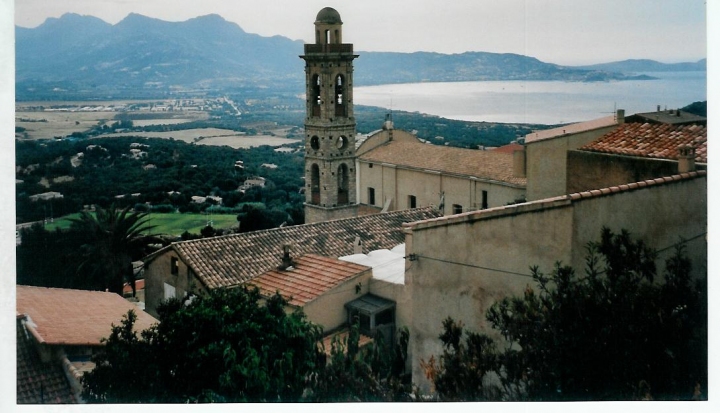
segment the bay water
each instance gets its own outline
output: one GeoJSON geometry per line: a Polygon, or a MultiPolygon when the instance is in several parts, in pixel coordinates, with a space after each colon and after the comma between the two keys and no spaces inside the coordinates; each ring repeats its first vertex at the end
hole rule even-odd
{"type": "Polygon", "coordinates": [[[498,81],[436,82],[354,87],[354,104],[384,107],[389,109],[424,113],[456,120],[513,123],[557,124],[584,121],[610,115],[617,109],[624,109],[626,114],[656,111],[658,104],[663,109],[677,109],[694,102],[707,100],[707,72],[668,72],[644,73],[658,79],[595,82],[539,81],[498,81]]]}

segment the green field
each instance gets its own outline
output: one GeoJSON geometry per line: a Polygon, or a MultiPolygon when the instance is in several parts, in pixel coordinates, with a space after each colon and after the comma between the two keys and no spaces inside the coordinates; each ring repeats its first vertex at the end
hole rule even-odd
{"type": "MultiPolygon", "coordinates": [[[[197,234],[200,230],[206,226],[209,219],[212,223],[212,226],[217,229],[237,226],[236,214],[214,214],[210,215],[202,214],[180,213],[150,213],[148,216],[150,225],[157,225],[151,232],[154,234],[163,234],[179,236],[186,231],[197,234]]],[[[73,214],[56,219],[44,227],[48,230],[55,230],[55,228],[65,229],[69,228],[71,223],[68,219],[80,216],[77,214],[73,214]]]]}

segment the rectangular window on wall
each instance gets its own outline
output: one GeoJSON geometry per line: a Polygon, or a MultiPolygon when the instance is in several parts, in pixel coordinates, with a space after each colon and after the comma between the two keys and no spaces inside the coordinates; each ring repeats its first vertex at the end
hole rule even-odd
{"type": "Polygon", "coordinates": [[[371,205],[375,205],[375,192],[374,188],[370,187],[368,189],[368,204],[371,205]]]}
{"type": "Polygon", "coordinates": [[[483,209],[487,209],[488,207],[488,192],[484,190],[482,192],[482,201],[481,208],[483,209]]]}
{"type": "Polygon", "coordinates": [[[176,275],[178,274],[179,270],[178,258],[176,257],[172,257],[171,260],[171,274],[176,275]]]}
{"type": "Polygon", "coordinates": [[[408,208],[412,209],[417,207],[417,203],[416,198],[414,195],[409,195],[408,198],[408,208]]]}
{"type": "Polygon", "coordinates": [[[459,214],[463,212],[463,209],[461,205],[457,204],[453,204],[452,209],[453,207],[453,214],[459,214]]]}
{"type": "Polygon", "coordinates": [[[164,283],[164,299],[167,300],[171,298],[175,298],[176,296],[176,290],[174,286],[166,283],[164,283]]]}

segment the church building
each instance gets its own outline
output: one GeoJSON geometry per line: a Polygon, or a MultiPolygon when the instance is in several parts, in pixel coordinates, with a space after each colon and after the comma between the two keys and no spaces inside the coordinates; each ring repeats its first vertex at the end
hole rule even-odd
{"type": "Polygon", "coordinates": [[[318,13],[315,23],[315,43],[304,45],[306,85],[305,152],[305,222],[310,223],[375,213],[431,206],[438,208],[446,215],[503,205],[524,200],[526,181],[523,168],[518,168],[512,154],[505,151],[485,151],[438,146],[424,143],[410,133],[393,129],[392,120],[388,119],[380,130],[363,139],[358,139],[353,108],[353,60],[359,56],[354,53],[352,44],[342,42],[342,19],[335,9],[326,6],[318,13]]]}

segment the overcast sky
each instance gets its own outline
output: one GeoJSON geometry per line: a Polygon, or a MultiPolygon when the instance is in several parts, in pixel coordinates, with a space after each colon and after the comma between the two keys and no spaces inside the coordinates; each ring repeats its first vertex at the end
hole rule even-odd
{"type": "Polygon", "coordinates": [[[664,62],[693,61],[706,57],[706,8],[704,0],[337,0],[201,0],[15,0],[15,24],[24,27],[37,27],[49,17],[58,17],[67,12],[96,16],[114,25],[132,12],[169,21],[183,21],[193,17],[214,13],[242,27],[245,31],[265,36],[280,35],[309,42],[313,40],[313,22],[318,11],[326,5],[338,9],[343,21],[343,39],[360,51],[394,51],[399,52],[432,51],[447,53],[477,51],[519,53],[557,64],[588,64],[635,58],[647,58],[664,62]]]}

